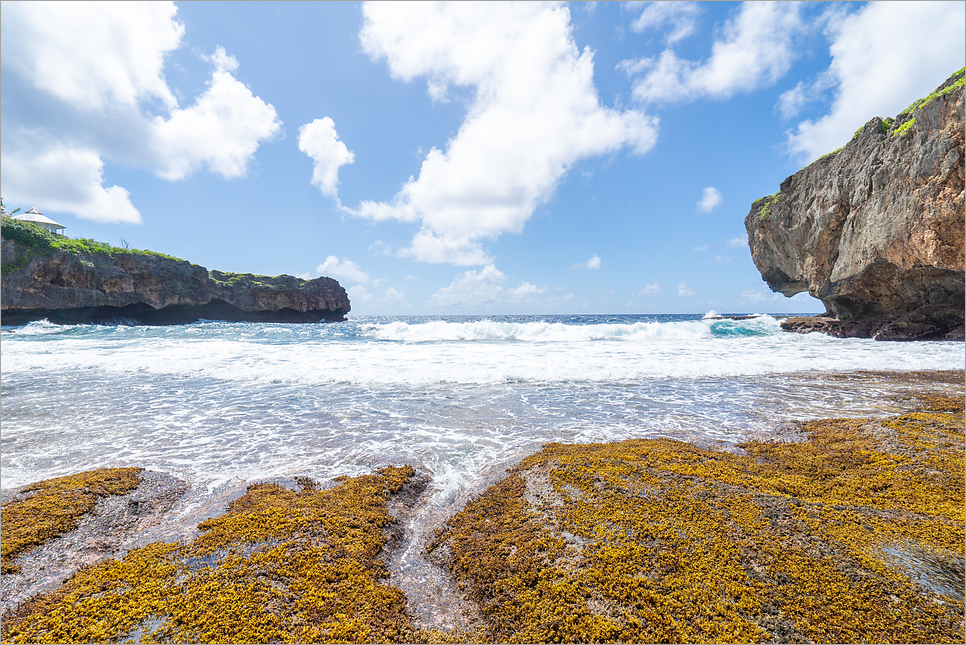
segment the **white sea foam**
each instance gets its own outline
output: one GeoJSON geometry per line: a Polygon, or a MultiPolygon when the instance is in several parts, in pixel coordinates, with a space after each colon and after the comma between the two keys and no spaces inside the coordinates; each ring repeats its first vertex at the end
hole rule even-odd
{"type": "Polygon", "coordinates": [[[781,333],[774,318],[763,316],[749,320],[659,320],[625,317],[602,320],[365,320],[336,325],[271,325],[214,323],[158,328],[29,325],[3,333],[2,484],[4,488],[104,465],[139,465],[180,475],[206,495],[253,480],[302,474],[323,478],[358,474],[387,463],[413,463],[433,475],[434,502],[445,506],[478,482],[482,472],[550,441],[606,441],[642,436],[666,436],[684,440],[735,443],[768,431],[784,420],[888,411],[895,387],[865,380],[861,389],[849,383],[815,377],[834,371],[963,369],[962,343],[890,343],[781,333]]]}

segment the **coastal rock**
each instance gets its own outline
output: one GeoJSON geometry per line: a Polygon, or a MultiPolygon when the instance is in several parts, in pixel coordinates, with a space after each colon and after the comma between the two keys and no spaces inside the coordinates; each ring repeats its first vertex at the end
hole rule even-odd
{"type": "Polygon", "coordinates": [[[964,72],[958,71],[929,96],[916,102],[894,119],[873,118],[864,125],[847,144],[782,181],[779,193],[756,201],[745,219],[753,259],[768,287],[789,297],[804,291],[821,300],[827,309],[826,316],[807,322],[787,320],[782,327],[794,331],[822,331],[838,336],[855,336],[898,340],[963,339],[964,301],[964,72]]]}
{"type": "Polygon", "coordinates": [[[56,239],[48,236],[20,235],[5,220],[2,244],[3,283],[2,288],[2,321],[4,325],[17,325],[44,319],[60,324],[113,323],[158,325],[190,323],[202,319],[261,322],[312,322],[344,320],[350,308],[349,297],[336,280],[327,277],[305,280],[286,275],[271,277],[213,271],[186,261],[155,253],[115,248],[85,240],[67,240],[62,248],[56,239]]]}

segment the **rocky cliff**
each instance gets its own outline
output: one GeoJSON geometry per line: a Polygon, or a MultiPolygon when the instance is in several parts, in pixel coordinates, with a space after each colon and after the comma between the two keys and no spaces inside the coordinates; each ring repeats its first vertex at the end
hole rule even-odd
{"type": "Polygon", "coordinates": [[[782,181],[778,194],[756,200],[745,220],[753,260],[770,288],[789,296],[805,291],[824,302],[827,315],[814,319],[791,319],[782,326],[793,331],[824,331],[839,336],[873,337],[880,339],[963,339],[964,305],[964,72],[959,70],[929,96],[919,100],[894,119],[873,118],[862,127],[847,144],[782,181]]]}
{"type": "Polygon", "coordinates": [[[55,236],[30,225],[5,220],[3,224],[2,257],[3,274],[0,321],[5,325],[17,325],[43,319],[62,324],[91,323],[117,323],[157,325],[190,323],[202,319],[262,322],[303,322],[342,321],[351,308],[347,294],[337,281],[326,277],[306,280],[284,275],[276,277],[223,273],[157,253],[116,248],[89,240],[72,240],[55,236]]]}

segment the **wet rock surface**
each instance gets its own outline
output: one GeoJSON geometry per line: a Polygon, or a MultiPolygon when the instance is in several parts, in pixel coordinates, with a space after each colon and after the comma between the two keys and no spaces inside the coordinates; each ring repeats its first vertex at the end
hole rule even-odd
{"type": "MultiPolygon", "coordinates": [[[[186,483],[168,474],[143,470],[139,486],[129,493],[100,498],[92,512],[81,519],[76,529],[53,539],[19,557],[13,562],[20,567],[20,572],[2,575],[2,609],[6,611],[34,595],[54,588],[81,568],[123,554],[125,543],[161,524],[166,514],[188,489],[186,483]]],[[[14,501],[31,493],[16,493],[6,496],[3,502],[14,501]]]]}
{"type": "MultiPolygon", "coordinates": [[[[144,542],[164,532],[164,515],[187,500],[182,481],[147,471],[135,492],[104,498],[77,529],[18,559],[24,578],[33,578],[11,610],[4,576],[4,642],[153,640],[168,642],[960,642],[963,623],[963,396],[941,393],[927,383],[962,385],[962,371],[896,374],[896,381],[923,385],[897,396],[907,413],[875,419],[833,419],[798,423],[771,441],[750,441],[729,452],[661,438],[601,444],[551,444],[513,464],[499,464],[481,484],[446,508],[427,506],[433,480],[411,467],[387,467],[371,474],[318,483],[307,477],[249,485],[242,496],[234,488],[210,508],[194,533],[176,543],[144,542]],[[63,585],[45,575],[68,560],[77,574],[63,585]]],[[[868,374],[826,375],[863,382],[868,374]]]]}
{"type": "Polygon", "coordinates": [[[770,289],[790,296],[806,291],[824,303],[827,315],[808,322],[789,322],[782,326],[791,331],[820,331],[842,337],[865,337],[883,340],[963,340],[964,313],[964,134],[963,71],[955,73],[933,93],[893,119],[872,118],[848,143],[784,180],[777,194],[756,200],[745,220],[753,260],[770,289]]]}

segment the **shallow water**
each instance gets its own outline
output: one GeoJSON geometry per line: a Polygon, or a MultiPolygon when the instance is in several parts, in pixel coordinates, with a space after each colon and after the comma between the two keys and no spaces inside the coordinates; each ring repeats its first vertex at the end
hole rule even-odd
{"type": "MultiPolygon", "coordinates": [[[[2,376],[2,489],[8,490],[33,481],[99,467],[136,465],[177,475],[193,489],[158,535],[169,538],[190,536],[197,521],[216,513],[249,482],[307,476],[323,481],[341,474],[356,475],[386,464],[411,464],[433,477],[430,493],[407,527],[411,545],[396,563],[415,580],[425,572],[419,551],[423,538],[473,491],[546,442],[600,442],[642,437],[669,437],[728,449],[743,441],[781,436],[788,421],[817,418],[885,415],[903,408],[897,399],[921,390],[923,376],[894,377],[915,370],[963,370],[963,343],[891,343],[782,333],[775,318],[762,316],[747,320],[702,320],[700,316],[519,316],[507,317],[360,318],[339,324],[303,325],[205,322],[177,327],[56,326],[45,323],[2,329],[2,376]]],[[[929,389],[962,394],[962,382],[933,383],[929,389]]]]}

